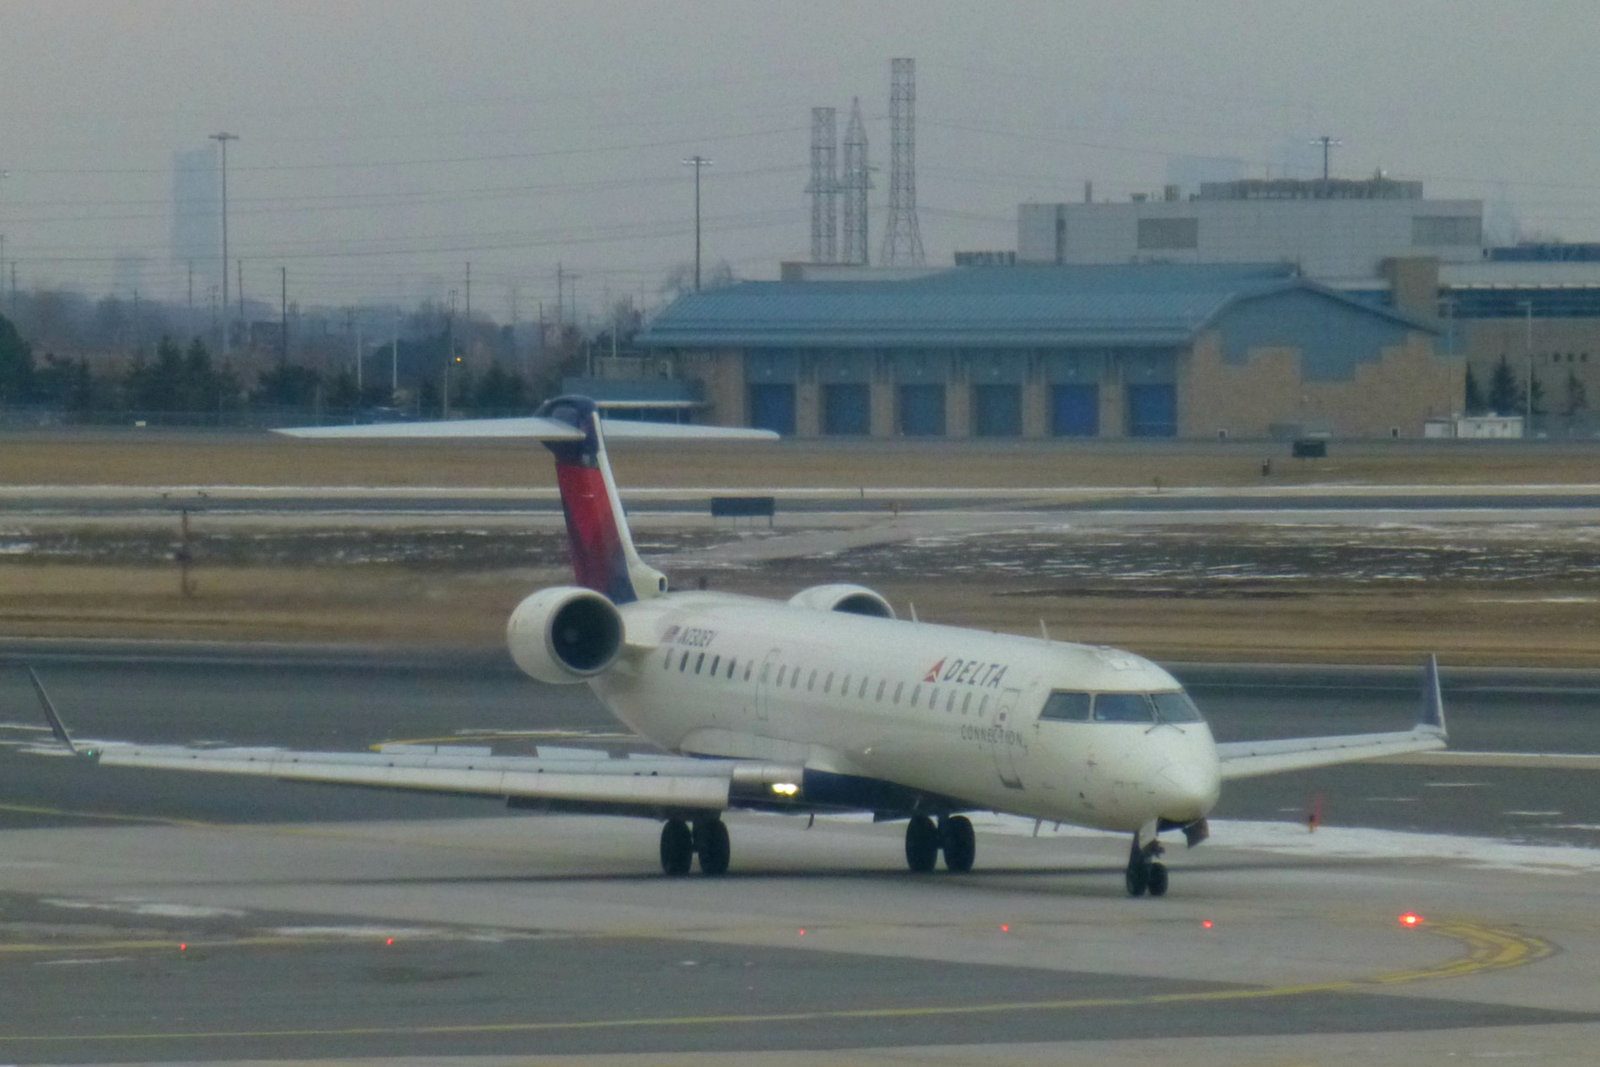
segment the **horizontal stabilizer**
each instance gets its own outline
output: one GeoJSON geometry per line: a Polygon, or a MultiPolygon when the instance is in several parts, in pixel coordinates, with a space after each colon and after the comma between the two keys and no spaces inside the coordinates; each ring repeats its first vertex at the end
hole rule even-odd
{"type": "MultiPolygon", "coordinates": [[[[277,434],[304,439],[519,439],[542,441],[582,441],[586,434],[563,420],[539,416],[513,418],[440,420],[290,428],[276,429],[277,434]]],[[[639,439],[662,440],[772,440],[779,436],[771,431],[747,428],[603,419],[601,423],[603,433],[610,440],[639,439]]]]}

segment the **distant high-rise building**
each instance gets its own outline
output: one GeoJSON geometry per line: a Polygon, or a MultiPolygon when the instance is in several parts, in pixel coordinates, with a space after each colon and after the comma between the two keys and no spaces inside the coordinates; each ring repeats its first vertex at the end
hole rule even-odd
{"type": "Polygon", "coordinates": [[[197,276],[211,279],[216,276],[221,253],[220,181],[217,146],[208,144],[203,147],[173,152],[173,212],[172,257],[175,264],[194,266],[197,276]]]}

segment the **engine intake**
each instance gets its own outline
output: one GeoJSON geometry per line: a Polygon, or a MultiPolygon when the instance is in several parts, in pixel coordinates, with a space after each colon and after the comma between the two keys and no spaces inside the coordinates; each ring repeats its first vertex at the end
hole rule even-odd
{"type": "Polygon", "coordinates": [[[583,587],[563,586],[542,590],[524,599],[513,612],[507,624],[507,644],[512,657],[520,669],[537,680],[551,684],[572,684],[596,675],[612,665],[624,642],[624,625],[618,609],[607,597],[583,587]]]}
{"type": "Polygon", "coordinates": [[[822,611],[831,611],[893,620],[896,616],[893,608],[883,596],[867,587],[849,583],[835,583],[806,588],[795,595],[787,602],[792,606],[822,611]]]}

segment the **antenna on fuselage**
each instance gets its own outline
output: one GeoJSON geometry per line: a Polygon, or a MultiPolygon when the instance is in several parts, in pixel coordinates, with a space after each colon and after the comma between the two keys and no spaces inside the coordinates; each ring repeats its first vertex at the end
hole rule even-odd
{"type": "Polygon", "coordinates": [[[908,602],[908,608],[910,619],[913,623],[919,622],[914,602],[908,602]]]}
{"type": "Polygon", "coordinates": [[[1048,631],[1046,621],[1043,617],[1039,618],[1041,638],[1047,643],[1051,641],[1051,638],[1048,631]]]}

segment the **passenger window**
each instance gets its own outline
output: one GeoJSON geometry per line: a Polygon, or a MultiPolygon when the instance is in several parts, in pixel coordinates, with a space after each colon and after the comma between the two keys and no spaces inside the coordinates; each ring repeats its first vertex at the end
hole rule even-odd
{"type": "Polygon", "coordinates": [[[671,665],[671,658],[673,649],[669,647],[666,651],[664,658],[663,665],[665,669],[670,669],[671,665]]]}
{"type": "Polygon", "coordinates": [[[870,683],[870,679],[864,675],[860,682],[857,695],[859,699],[864,699],[868,687],[870,683]]]}
{"type": "Polygon", "coordinates": [[[956,699],[957,691],[951,690],[947,699],[945,709],[947,713],[953,712],[956,699]]]}
{"type": "Polygon", "coordinates": [[[780,666],[778,670],[775,682],[775,687],[781,687],[783,684],[786,670],[787,670],[786,666],[780,666]]]}
{"type": "Polygon", "coordinates": [[[893,695],[893,702],[897,705],[901,702],[904,686],[904,682],[898,682],[893,695]]]}
{"type": "Polygon", "coordinates": [[[712,664],[709,672],[714,676],[718,673],[720,665],[720,655],[718,655],[713,658],[712,664]]]}
{"type": "Polygon", "coordinates": [[[880,703],[883,701],[887,682],[881,679],[876,691],[875,700],[880,703]]]}
{"type": "Polygon", "coordinates": [[[918,685],[913,687],[911,694],[910,701],[911,706],[916,707],[918,704],[920,693],[920,685],[918,685]]]}
{"type": "Polygon", "coordinates": [[[841,685],[841,696],[848,696],[851,682],[851,675],[846,674],[843,679],[841,685]]]}
{"type": "Polygon", "coordinates": [[[796,668],[792,675],[790,686],[792,690],[798,688],[802,672],[800,668],[796,668]]]}
{"type": "Polygon", "coordinates": [[[688,652],[684,651],[681,656],[678,669],[682,672],[686,670],[687,663],[689,656],[688,652]]]}
{"type": "Polygon", "coordinates": [[[1089,720],[1091,703],[1090,694],[1081,692],[1054,692],[1049,697],[1040,715],[1041,720],[1084,722],[1089,720]]]}
{"type": "Polygon", "coordinates": [[[1185,723],[1202,721],[1202,716],[1199,710],[1183,690],[1168,692],[1158,692],[1151,695],[1159,720],[1169,723],[1185,723]]]}
{"type": "Polygon", "coordinates": [[[831,694],[832,685],[834,680],[834,672],[829,672],[825,681],[825,686],[824,690],[825,694],[831,694]]]}
{"type": "Polygon", "coordinates": [[[989,696],[985,695],[982,699],[977,713],[981,716],[986,712],[989,701],[989,696]]]}
{"type": "Polygon", "coordinates": [[[1095,695],[1093,715],[1095,721],[1131,723],[1149,723],[1154,721],[1154,710],[1146,694],[1103,693],[1095,695]]]}
{"type": "Polygon", "coordinates": [[[727,669],[727,678],[731,681],[734,677],[736,664],[736,660],[730,656],[730,658],[727,669]]]}
{"type": "Polygon", "coordinates": [[[818,671],[814,668],[810,674],[807,685],[808,691],[813,691],[818,675],[818,671]]]}
{"type": "Polygon", "coordinates": [[[696,662],[696,674],[700,674],[704,665],[705,656],[703,652],[698,654],[696,662]]]}
{"type": "Polygon", "coordinates": [[[962,714],[965,715],[969,712],[971,703],[972,696],[971,692],[966,693],[962,703],[962,714]]]}
{"type": "Polygon", "coordinates": [[[770,661],[763,663],[762,670],[759,679],[760,684],[766,684],[771,674],[771,669],[772,665],[770,661]]]}
{"type": "Polygon", "coordinates": [[[743,678],[744,681],[748,681],[751,679],[753,667],[753,661],[747,663],[744,671],[743,678]]]}

